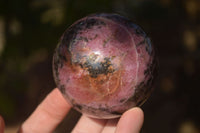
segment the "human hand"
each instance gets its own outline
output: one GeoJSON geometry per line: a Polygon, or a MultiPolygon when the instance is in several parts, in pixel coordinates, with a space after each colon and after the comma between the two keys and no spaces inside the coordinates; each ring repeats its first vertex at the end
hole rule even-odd
{"type": "MultiPolygon", "coordinates": [[[[66,101],[59,90],[58,89],[54,89],[54,90],[47,95],[47,96],[27,120],[23,123],[18,132],[21,133],[49,133],[53,132],[58,125],[64,118],[67,114],[71,108],[70,104],[66,102],[66,101]]],[[[72,131],[72,133],[86,133],[90,132],[95,133],[139,133],[143,123],[144,117],[143,111],[140,108],[136,107],[127,111],[122,115],[120,119],[111,119],[107,120],[103,119],[98,119],[90,118],[84,115],[83,114],[72,131]]],[[[0,116],[0,133],[3,133],[4,127],[3,118],[2,120],[0,116]]]]}

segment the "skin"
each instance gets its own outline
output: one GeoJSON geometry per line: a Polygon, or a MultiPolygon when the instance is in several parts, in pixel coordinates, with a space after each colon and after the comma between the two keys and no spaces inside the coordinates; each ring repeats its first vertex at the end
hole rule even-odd
{"type": "MultiPolygon", "coordinates": [[[[58,89],[54,89],[54,90],[47,95],[47,96],[36,109],[27,120],[23,123],[19,129],[18,133],[52,133],[58,125],[64,118],[67,114],[71,108],[70,104],[66,102],[66,101],[59,90],[58,89]]],[[[80,119],[77,123],[72,132],[73,133],[85,133],[89,132],[96,133],[139,133],[142,126],[144,120],[144,116],[143,112],[140,108],[136,107],[127,111],[122,115],[120,119],[112,119],[106,120],[90,118],[86,116],[82,115],[80,119]]],[[[4,131],[5,125],[2,117],[0,115],[0,133],[4,133],[4,131]]]]}

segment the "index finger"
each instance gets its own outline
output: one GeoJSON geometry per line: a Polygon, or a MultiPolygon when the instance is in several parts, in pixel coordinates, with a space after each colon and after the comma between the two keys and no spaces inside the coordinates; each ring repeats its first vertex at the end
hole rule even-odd
{"type": "Polygon", "coordinates": [[[47,95],[47,96],[42,102],[36,109],[28,119],[24,122],[19,130],[19,133],[41,133],[46,133],[53,132],[57,126],[64,118],[69,111],[71,107],[69,103],[65,100],[60,91],[57,88],[55,89],[47,95]]]}

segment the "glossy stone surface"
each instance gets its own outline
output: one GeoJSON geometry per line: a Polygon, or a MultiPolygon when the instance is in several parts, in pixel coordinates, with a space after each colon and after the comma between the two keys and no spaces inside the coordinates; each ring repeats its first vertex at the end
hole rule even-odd
{"type": "Polygon", "coordinates": [[[157,64],[155,58],[154,50],[149,39],[141,28],[127,19],[116,14],[93,14],[77,21],[64,32],[55,51],[53,59],[53,68],[54,78],[58,88],[59,88],[64,96],[73,106],[77,110],[89,116],[97,118],[114,118],[118,117],[129,108],[142,105],[149,96],[152,90],[152,85],[154,78],[157,64]]]}

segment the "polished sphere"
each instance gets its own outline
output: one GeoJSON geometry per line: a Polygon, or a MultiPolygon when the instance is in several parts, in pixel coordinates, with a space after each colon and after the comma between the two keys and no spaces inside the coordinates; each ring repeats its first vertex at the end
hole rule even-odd
{"type": "Polygon", "coordinates": [[[77,21],[66,30],[62,36],[53,56],[53,71],[56,84],[68,102],[77,110],[88,116],[98,118],[105,118],[105,119],[118,117],[127,110],[133,107],[142,105],[149,96],[152,90],[152,85],[156,75],[156,71],[157,63],[155,59],[155,52],[150,40],[141,28],[126,18],[116,14],[107,14],[104,13],[100,14],[96,14],[90,15],[77,21]]]}

